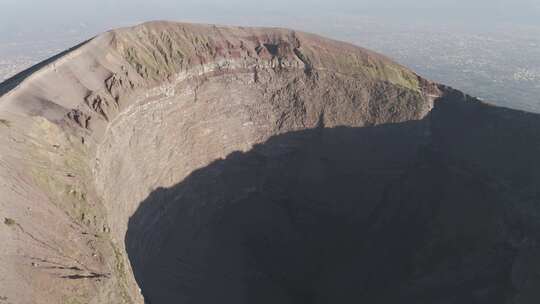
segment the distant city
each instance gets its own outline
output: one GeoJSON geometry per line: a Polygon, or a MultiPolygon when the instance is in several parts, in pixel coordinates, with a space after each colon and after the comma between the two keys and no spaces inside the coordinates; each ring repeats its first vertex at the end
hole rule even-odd
{"type": "Polygon", "coordinates": [[[26,69],[37,63],[42,61],[75,45],[89,38],[82,33],[76,33],[68,35],[59,35],[56,37],[48,37],[40,39],[23,40],[23,38],[19,39],[14,39],[8,42],[0,41],[0,82],[5,80],[26,69]]]}
{"type": "Polygon", "coordinates": [[[359,34],[352,33],[350,40],[366,47],[383,53],[428,78],[457,88],[483,100],[503,106],[535,112],[540,112],[540,29],[520,29],[512,31],[487,32],[475,34],[455,32],[450,30],[428,31],[378,32],[363,32],[359,30],[359,34]]]}
{"type": "MultiPolygon", "coordinates": [[[[425,27],[421,25],[397,26],[376,20],[354,16],[336,16],[323,23],[313,19],[287,19],[267,21],[245,19],[243,25],[253,24],[272,25],[279,21],[280,26],[319,33],[334,38],[347,41],[379,52],[412,69],[424,77],[455,87],[487,102],[507,107],[535,112],[540,112],[540,27],[501,26],[497,28],[472,31],[471,29],[425,27]]],[[[29,67],[88,38],[92,32],[85,30],[41,39],[0,42],[0,82],[29,67]]]]}

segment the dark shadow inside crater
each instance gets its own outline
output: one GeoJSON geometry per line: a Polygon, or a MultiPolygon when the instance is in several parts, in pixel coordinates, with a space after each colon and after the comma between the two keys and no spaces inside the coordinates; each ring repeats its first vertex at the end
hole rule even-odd
{"type": "Polygon", "coordinates": [[[441,149],[445,143],[434,144],[430,131],[437,130],[428,117],[424,120],[362,128],[321,128],[278,135],[244,153],[237,152],[196,171],[174,187],[154,190],[130,219],[125,243],[136,279],[148,303],[473,303],[504,303],[512,291],[510,271],[515,252],[497,236],[496,229],[504,219],[499,211],[500,197],[487,177],[476,171],[472,173],[456,166],[441,149]]]}

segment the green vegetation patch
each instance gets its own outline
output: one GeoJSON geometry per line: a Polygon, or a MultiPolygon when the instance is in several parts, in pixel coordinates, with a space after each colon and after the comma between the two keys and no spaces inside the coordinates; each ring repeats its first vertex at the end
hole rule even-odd
{"type": "Polygon", "coordinates": [[[111,245],[114,252],[115,260],[115,268],[116,276],[118,279],[119,290],[118,291],[125,304],[126,303],[131,303],[130,299],[127,285],[128,279],[127,280],[128,271],[126,268],[124,261],[124,256],[119,248],[111,241],[111,245]]]}
{"type": "Polygon", "coordinates": [[[0,125],[2,125],[6,127],[10,127],[11,125],[11,124],[8,120],[4,119],[0,119],[0,125]]]}
{"type": "Polygon", "coordinates": [[[17,223],[16,222],[14,219],[10,218],[4,218],[4,224],[8,226],[13,226],[17,223]]]}
{"type": "Polygon", "coordinates": [[[418,78],[415,74],[407,69],[392,62],[370,57],[362,54],[350,53],[326,54],[321,55],[323,56],[322,61],[325,68],[331,70],[337,69],[338,72],[357,77],[364,77],[375,80],[386,81],[395,85],[400,86],[413,91],[420,91],[420,86],[418,78]]]}

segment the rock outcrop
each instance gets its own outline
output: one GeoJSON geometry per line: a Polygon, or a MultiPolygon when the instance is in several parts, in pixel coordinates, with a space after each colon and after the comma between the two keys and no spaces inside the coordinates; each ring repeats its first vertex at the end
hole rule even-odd
{"type": "Polygon", "coordinates": [[[153,22],[102,34],[1,84],[0,89],[0,228],[0,303],[144,303],[301,303],[536,303],[539,298],[538,215],[540,116],[488,105],[453,89],[429,81],[381,55],[351,45],[310,34],[282,29],[248,28],[153,22]]]}

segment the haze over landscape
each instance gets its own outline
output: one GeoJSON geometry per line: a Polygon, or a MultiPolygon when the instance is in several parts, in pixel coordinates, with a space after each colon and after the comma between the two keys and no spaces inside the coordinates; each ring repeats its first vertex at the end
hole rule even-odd
{"type": "Polygon", "coordinates": [[[277,1],[258,3],[245,1],[135,1],[0,0],[0,80],[0,143],[0,304],[189,304],[325,304],[346,303],[493,304],[535,304],[540,302],[540,58],[539,5],[533,1],[372,1],[277,1]]]}

